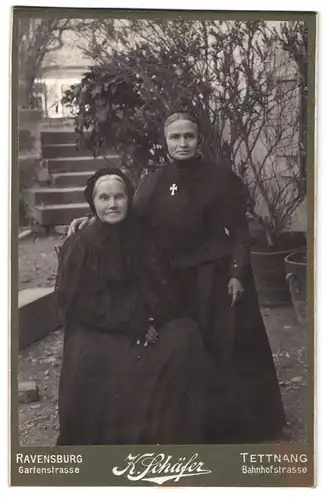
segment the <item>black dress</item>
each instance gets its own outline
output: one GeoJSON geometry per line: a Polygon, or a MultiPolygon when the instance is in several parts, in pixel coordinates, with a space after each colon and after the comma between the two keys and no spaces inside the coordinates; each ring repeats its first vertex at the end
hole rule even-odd
{"type": "MultiPolygon", "coordinates": [[[[178,300],[178,314],[193,317],[199,324],[207,350],[214,357],[220,378],[224,379],[228,401],[232,408],[227,427],[223,431],[225,442],[252,442],[272,439],[280,433],[286,422],[273,360],[264,324],[260,312],[250,261],[250,245],[243,183],[229,168],[213,166],[198,158],[188,161],[176,162],[158,167],[144,176],[134,196],[134,206],[139,215],[151,230],[156,243],[160,249],[160,267],[164,270],[169,287],[169,294],[178,300]],[[231,277],[241,279],[245,291],[239,302],[232,308],[227,284],[231,277]]],[[[216,440],[213,433],[211,441],[216,440]]]]}
{"type": "Polygon", "coordinates": [[[161,285],[155,287],[156,277],[146,270],[139,256],[142,252],[139,239],[134,242],[130,226],[126,231],[121,230],[121,226],[109,226],[97,220],[94,225],[90,226],[67,239],[60,252],[56,288],[59,307],[64,316],[65,328],[63,362],[59,386],[59,414],[60,432],[57,445],[67,445],[204,443],[207,439],[211,417],[222,418],[222,410],[210,407],[215,374],[214,364],[205,350],[196,323],[191,319],[174,317],[173,309],[163,300],[157,300],[157,292],[161,285]],[[148,317],[154,315],[159,335],[158,341],[152,346],[144,348],[144,338],[148,328],[148,317]]]}

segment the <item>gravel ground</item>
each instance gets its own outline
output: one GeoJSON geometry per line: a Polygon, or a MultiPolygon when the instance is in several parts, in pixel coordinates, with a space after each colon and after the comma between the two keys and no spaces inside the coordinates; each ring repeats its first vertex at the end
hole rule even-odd
{"type": "MultiPolygon", "coordinates": [[[[277,370],[288,422],[288,427],[284,442],[304,442],[307,438],[306,414],[313,411],[307,404],[308,351],[307,347],[308,333],[297,323],[292,306],[270,309],[261,309],[267,329],[277,370]]],[[[62,330],[53,332],[20,352],[18,363],[18,377],[20,381],[32,380],[36,382],[39,388],[40,398],[37,402],[19,404],[19,439],[22,446],[51,446],[55,445],[58,429],[57,400],[58,385],[62,355],[62,330]]],[[[57,262],[54,246],[62,244],[64,240],[62,236],[52,236],[45,238],[21,240],[19,247],[19,289],[46,286],[53,286],[55,277],[57,262]]]]}
{"type": "Polygon", "coordinates": [[[64,241],[64,237],[61,235],[51,235],[51,236],[35,239],[31,237],[24,239],[19,242],[19,265],[18,269],[19,275],[19,290],[38,287],[50,287],[54,285],[57,266],[57,259],[55,251],[55,245],[61,245],[64,241]]]}

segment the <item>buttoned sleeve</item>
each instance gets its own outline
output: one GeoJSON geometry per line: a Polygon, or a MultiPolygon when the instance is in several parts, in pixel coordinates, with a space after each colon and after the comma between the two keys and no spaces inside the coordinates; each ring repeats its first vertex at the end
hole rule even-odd
{"type": "Polygon", "coordinates": [[[250,265],[250,238],[249,227],[247,217],[247,203],[245,187],[241,179],[230,170],[229,175],[229,179],[227,191],[225,194],[225,201],[227,205],[228,224],[227,224],[231,241],[231,258],[230,277],[238,278],[241,281],[247,272],[250,265]]]}

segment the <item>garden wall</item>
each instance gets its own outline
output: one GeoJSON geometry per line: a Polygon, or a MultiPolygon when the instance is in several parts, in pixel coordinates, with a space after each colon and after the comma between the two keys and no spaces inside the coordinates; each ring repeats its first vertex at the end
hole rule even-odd
{"type": "Polygon", "coordinates": [[[19,109],[18,124],[18,158],[19,180],[19,222],[20,226],[28,225],[29,208],[25,199],[24,191],[32,186],[40,166],[41,152],[41,141],[40,126],[42,114],[40,110],[26,109],[19,109]]]}

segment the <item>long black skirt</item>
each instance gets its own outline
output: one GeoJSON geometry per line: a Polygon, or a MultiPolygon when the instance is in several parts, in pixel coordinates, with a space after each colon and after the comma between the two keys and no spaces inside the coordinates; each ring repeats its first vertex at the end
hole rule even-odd
{"type": "Polygon", "coordinates": [[[194,268],[177,271],[170,276],[171,295],[179,296],[179,314],[190,314],[196,320],[200,327],[207,352],[213,357],[220,382],[224,389],[215,395],[216,406],[228,408],[229,414],[223,429],[218,422],[209,438],[210,442],[243,443],[265,442],[277,439],[282,433],[286,420],[275,368],[267,334],[260,310],[252,271],[250,268],[243,282],[245,292],[235,306],[231,307],[231,298],[228,292],[229,272],[230,262],[226,259],[194,268]]]}
{"type": "Polygon", "coordinates": [[[189,319],[176,319],[165,325],[159,333],[159,338],[154,345],[147,347],[124,334],[107,333],[77,325],[67,325],[65,335],[63,363],[59,387],[59,413],[60,433],[57,441],[57,445],[160,444],[180,444],[205,443],[213,428],[219,420],[221,429],[227,412],[221,405],[216,406],[211,394],[216,394],[218,386],[214,361],[204,348],[202,337],[195,322],[189,319]]]}

